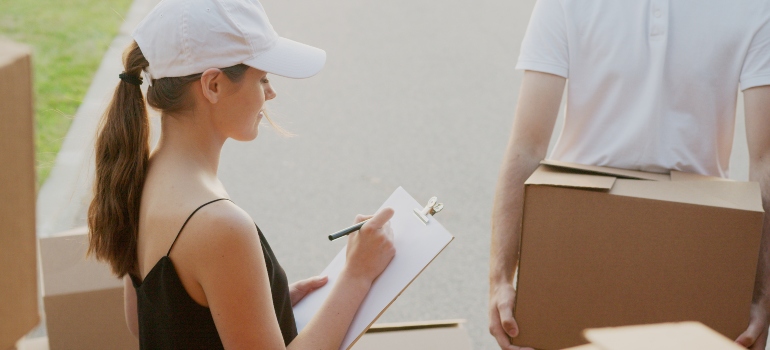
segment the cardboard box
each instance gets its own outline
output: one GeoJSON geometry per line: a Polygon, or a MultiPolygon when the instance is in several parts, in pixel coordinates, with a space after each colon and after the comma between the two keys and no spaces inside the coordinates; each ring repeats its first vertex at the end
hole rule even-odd
{"type": "Polygon", "coordinates": [[[464,320],[447,320],[445,321],[435,321],[400,323],[393,323],[375,324],[352,346],[352,350],[422,350],[431,349],[454,350],[471,350],[471,340],[463,326],[464,320]]]}
{"type": "Polygon", "coordinates": [[[110,349],[138,349],[138,340],[130,333],[125,320],[123,297],[123,281],[112,274],[107,264],[98,262],[93,258],[86,258],[88,243],[86,228],[80,228],[51,237],[40,239],[40,247],[46,321],[50,349],[103,349],[108,344],[110,349]]]}
{"type": "Polygon", "coordinates": [[[23,339],[16,344],[15,350],[49,350],[48,341],[47,337],[38,337],[34,338],[27,338],[23,339]]]}
{"type": "Polygon", "coordinates": [[[656,174],[547,161],[526,181],[516,305],[514,313],[520,327],[520,334],[513,343],[543,349],[560,349],[585,343],[581,336],[582,329],[630,325],[697,320],[734,340],[748,325],[763,219],[760,190],[757,183],[727,181],[685,173],[656,174]]]}
{"type": "Polygon", "coordinates": [[[39,323],[36,268],[36,241],[35,218],[36,178],[34,158],[32,70],[30,55],[31,51],[28,47],[0,38],[0,165],[0,242],[0,314],[0,349],[12,348],[16,342],[39,323]]]}
{"type": "Polygon", "coordinates": [[[729,339],[711,329],[699,322],[683,322],[679,323],[670,323],[609,328],[591,329],[584,331],[584,337],[592,343],[563,350],[645,350],[649,349],[664,350],[740,350],[744,349],[729,339]]]}

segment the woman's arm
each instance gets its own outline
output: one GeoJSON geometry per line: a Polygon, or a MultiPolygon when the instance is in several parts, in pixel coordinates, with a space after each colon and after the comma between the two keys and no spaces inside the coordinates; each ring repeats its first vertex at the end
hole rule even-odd
{"type": "Polygon", "coordinates": [[[210,310],[218,332],[225,349],[285,349],[284,343],[274,309],[268,274],[257,230],[249,215],[230,202],[222,202],[207,206],[206,210],[197,214],[195,225],[189,225],[175,246],[175,262],[189,266],[194,278],[200,285],[205,295],[205,301],[210,310]]]}
{"type": "Polygon", "coordinates": [[[125,317],[128,327],[130,331],[138,339],[139,335],[138,318],[137,309],[136,290],[134,289],[133,284],[129,275],[125,275],[123,279],[124,279],[124,307],[125,317]]]}
{"type": "MultiPolygon", "coordinates": [[[[221,339],[226,349],[284,349],[283,339],[274,311],[268,275],[257,230],[249,216],[238,207],[230,203],[214,204],[198,218],[195,228],[185,233],[185,249],[176,249],[180,261],[191,262],[193,273],[203,290],[221,339]]],[[[393,257],[392,233],[386,223],[392,216],[392,210],[384,210],[379,213],[363,227],[360,232],[349,237],[348,261],[354,262],[346,266],[330,296],[318,314],[295,340],[289,345],[289,349],[338,349],[355,313],[372,283],[393,257]]]]}

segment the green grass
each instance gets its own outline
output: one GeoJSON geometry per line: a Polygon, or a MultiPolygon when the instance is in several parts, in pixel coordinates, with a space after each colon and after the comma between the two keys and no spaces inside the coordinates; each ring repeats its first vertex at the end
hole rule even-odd
{"type": "Polygon", "coordinates": [[[36,161],[38,185],[42,184],[48,176],[75,113],[83,98],[104,53],[115,36],[131,3],[131,0],[0,0],[0,35],[33,46],[36,134],[36,161]]]}

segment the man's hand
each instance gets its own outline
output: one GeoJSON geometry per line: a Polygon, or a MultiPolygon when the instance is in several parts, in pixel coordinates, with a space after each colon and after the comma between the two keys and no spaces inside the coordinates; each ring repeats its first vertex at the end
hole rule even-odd
{"type": "Polygon", "coordinates": [[[294,306],[307,295],[316,290],[324,286],[328,281],[328,276],[316,276],[307,279],[298,281],[290,285],[289,289],[290,291],[290,295],[291,305],[294,306]]]}
{"type": "Polygon", "coordinates": [[[518,336],[519,331],[518,326],[513,316],[513,305],[515,298],[515,290],[511,284],[503,283],[494,285],[491,288],[490,294],[489,315],[490,319],[489,330],[490,334],[494,336],[501,349],[506,350],[516,350],[533,349],[527,348],[522,348],[515,346],[510,343],[510,338],[518,336]]]}
{"type": "Polygon", "coordinates": [[[750,322],[747,330],[736,339],[736,343],[737,343],[751,350],[765,350],[768,336],[768,314],[764,307],[759,303],[753,303],[751,308],[750,317],[750,322]]]}

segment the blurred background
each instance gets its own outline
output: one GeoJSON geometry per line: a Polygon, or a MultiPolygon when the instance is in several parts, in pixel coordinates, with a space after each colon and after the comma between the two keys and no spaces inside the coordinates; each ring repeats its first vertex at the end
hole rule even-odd
{"type": "MultiPolygon", "coordinates": [[[[436,217],[456,238],[382,316],[380,322],[464,318],[475,349],[492,349],[497,345],[487,331],[487,284],[491,206],[498,169],[512,122],[522,73],[513,70],[534,0],[507,1],[495,0],[461,1],[394,0],[388,1],[261,1],[279,35],[325,49],[329,58],[323,72],[305,81],[270,77],[279,97],[267,104],[271,118],[296,136],[283,137],[264,124],[256,141],[245,143],[227,141],[221,158],[220,175],[233,201],[251,214],[266,236],[291,281],[318,275],[344,245],[344,240],[329,243],[325,235],[351,224],[356,214],[372,213],[400,185],[420,202],[436,195],[446,208],[436,217]]],[[[38,236],[45,237],[84,224],[93,172],[93,138],[101,112],[106,106],[122,70],[120,56],[133,28],[158,0],[0,0],[0,35],[33,45],[38,185],[38,236]]],[[[731,178],[747,180],[747,156],[741,104],[739,110],[731,178]]],[[[32,335],[46,334],[43,326],[32,335]]],[[[154,114],[155,134],[159,120],[154,114]]],[[[561,128],[561,115],[554,134],[561,128]]]]}

